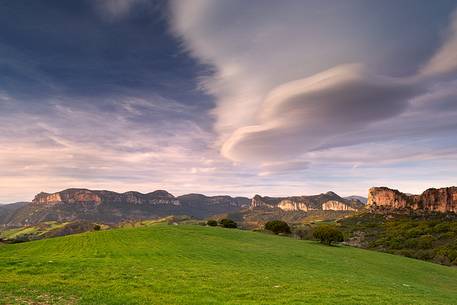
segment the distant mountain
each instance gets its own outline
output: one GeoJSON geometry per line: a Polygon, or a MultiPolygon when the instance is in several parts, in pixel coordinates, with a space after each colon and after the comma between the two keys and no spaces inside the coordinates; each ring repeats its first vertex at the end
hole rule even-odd
{"type": "Polygon", "coordinates": [[[176,197],[164,190],[160,190],[145,194],[134,192],[119,193],[102,190],[74,189],[69,189],[56,193],[38,193],[32,202],[9,213],[1,211],[0,224],[11,226],[19,226],[35,224],[47,221],[85,221],[109,223],[117,223],[124,220],[143,219],[175,215],[183,215],[204,218],[217,213],[232,212],[248,206],[250,201],[248,198],[240,197],[233,198],[229,196],[216,196],[210,197],[198,194],[192,194],[176,197]]]}
{"type": "Polygon", "coordinates": [[[367,197],[359,196],[357,195],[354,195],[350,196],[344,197],[345,199],[350,200],[358,200],[363,203],[366,204],[367,204],[367,197]]]}
{"type": "Polygon", "coordinates": [[[11,227],[17,227],[36,224],[50,221],[65,222],[83,221],[84,222],[114,224],[127,220],[136,220],[156,218],[173,215],[177,216],[184,215],[199,218],[207,218],[217,215],[238,215],[252,222],[262,221],[266,219],[286,219],[292,221],[301,220],[311,215],[318,215],[326,217],[333,217],[339,213],[348,213],[356,211],[365,206],[359,199],[345,199],[333,192],[309,196],[275,197],[264,197],[257,195],[251,199],[244,197],[216,196],[207,196],[200,194],[188,194],[176,197],[165,190],[159,190],[145,194],[132,191],[120,193],[104,190],[74,189],[68,189],[54,193],[38,193],[31,203],[14,204],[9,207],[5,206],[0,209],[0,225],[11,227]]]}
{"type": "Polygon", "coordinates": [[[333,192],[322,193],[322,194],[306,196],[274,197],[255,195],[251,200],[249,208],[235,212],[216,215],[216,219],[225,218],[230,218],[241,224],[245,228],[253,229],[258,228],[268,221],[280,219],[292,224],[299,223],[330,220],[336,220],[354,213],[365,207],[363,203],[355,199],[345,199],[333,192]]]}
{"type": "Polygon", "coordinates": [[[29,204],[29,202],[16,202],[18,203],[4,204],[0,204],[0,225],[8,222],[9,218],[13,215],[15,211],[29,204]]]}
{"type": "Polygon", "coordinates": [[[255,195],[251,202],[250,208],[255,209],[264,208],[269,209],[276,208],[285,211],[301,211],[306,212],[314,210],[350,211],[356,211],[365,206],[359,199],[349,199],[343,198],[333,192],[329,191],[329,192],[317,195],[305,196],[281,197],[263,197],[259,195],[255,195]]]}

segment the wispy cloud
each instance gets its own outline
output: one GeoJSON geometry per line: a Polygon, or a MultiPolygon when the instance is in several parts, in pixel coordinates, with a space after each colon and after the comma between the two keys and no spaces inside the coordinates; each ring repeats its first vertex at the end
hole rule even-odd
{"type": "MultiPolygon", "coordinates": [[[[367,57],[368,49],[364,43],[365,35],[360,37],[340,32],[341,28],[356,30],[360,7],[350,2],[346,8],[322,6],[315,4],[304,5],[293,1],[284,5],[269,4],[268,9],[276,13],[272,14],[264,11],[265,7],[244,5],[228,2],[216,3],[201,0],[191,4],[178,1],[172,3],[173,18],[171,22],[175,33],[184,41],[186,49],[198,59],[213,66],[214,74],[203,80],[203,87],[217,99],[216,124],[224,156],[235,161],[261,164],[267,162],[289,161],[306,159],[311,154],[337,147],[350,147],[345,153],[357,155],[354,145],[358,145],[396,141],[396,147],[409,146],[421,135],[439,146],[440,135],[456,131],[452,112],[443,113],[442,107],[438,107],[443,88],[452,86],[440,77],[454,70],[457,60],[454,55],[457,18],[455,13],[451,17],[449,34],[441,47],[437,46],[435,53],[419,72],[399,77],[386,76],[375,68],[377,52],[367,57]],[[342,65],[350,60],[363,62],[357,65],[342,65]],[[345,18],[350,15],[355,21],[349,24],[345,18]],[[233,17],[231,10],[244,12],[233,17]],[[288,20],[286,26],[278,20],[288,20]],[[434,76],[425,78],[422,74],[429,74],[434,76]],[[332,26],[339,23],[340,28],[332,26]]],[[[446,104],[448,108],[457,103],[453,95],[448,94],[446,104]]],[[[398,156],[390,154],[383,157],[394,163],[398,156]]],[[[316,157],[307,161],[317,162],[316,157]]],[[[379,44],[389,43],[381,40],[379,44]]],[[[341,158],[335,158],[335,164],[341,158]]]]}
{"type": "Polygon", "coordinates": [[[96,9],[101,13],[103,17],[110,20],[114,20],[122,18],[128,15],[135,6],[140,4],[144,4],[148,2],[147,0],[93,0],[96,9]]]}
{"type": "Polygon", "coordinates": [[[420,72],[421,76],[433,76],[445,74],[453,74],[457,73],[457,9],[452,15],[450,19],[450,24],[445,35],[444,41],[442,45],[429,61],[424,65],[420,72]]]}
{"type": "MultiPolygon", "coordinates": [[[[181,115],[189,108],[160,97],[127,97],[123,100],[114,101],[110,111],[98,109],[96,105],[82,102],[54,101],[43,114],[45,105],[41,105],[39,115],[33,111],[16,112],[0,120],[0,142],[3,148],[0,152],[0,165],[2,169],[0,180],[0,194],[6,198],[0,198],[0,202],[6,200],[11,188],[22,188],[18,195],[22,199],[31,198],[42,186],[44,190],[57,190],[64,185],[78,187],[99,187],[110,188],[113,184],[122,190],[135,189],[149,190],[178,185],[183,176],[187,176],[194,168],[201,167],[200,172],[210,172],[201,169],[208,168],[207,160],[213,160],[218,155],[208,148],[212,135],[203,129],[188,116],[181,115]],[[177,114],[179,119],[172,117],[177,114]]],[[[219,167],[223,168],[229,166],[228,162],[219,163],[219,167]]],[[[171,189],[177,191],[176,186],[171,189]]]]}

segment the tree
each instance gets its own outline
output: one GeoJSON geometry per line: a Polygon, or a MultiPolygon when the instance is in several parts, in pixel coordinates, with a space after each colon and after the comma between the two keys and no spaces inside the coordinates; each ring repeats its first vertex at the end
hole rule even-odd
{"type": "Polygon", "coordinates": [[[334,242],[341,242],[344,240],[342,232],[335,227],[336,226],[326,225],[321,225],[314,230],[313,234],[314,238],[318,239],[321,243],[325,244],[330,245],[334,242]]]}
{"type": "Polygon", "coordinates": [[[291,232],[289,225],[285,222],[281,220],[275,220],[271,221],[268,221],[265,225],[265,229],[270,231],[274,233],[275,234],[283,233],[286,234],[290,234],[291,232]]]}
{"type": "Polygon", "coordinates": [[[208,220],[207,223],[208,226],[217,226],[218,224],[216,220],[208,220]]]}
{"type": "Polygon", "coordinates": [[[225,228],[237,228],[237,223],[230,219],[223,219],[219,221],[220,225],[225,228]]]}

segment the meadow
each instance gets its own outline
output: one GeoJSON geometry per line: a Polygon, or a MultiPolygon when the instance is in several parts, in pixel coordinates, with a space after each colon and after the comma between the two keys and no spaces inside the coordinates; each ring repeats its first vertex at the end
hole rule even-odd
{"type": "Polygon", "coordinates": [[[457,304],[457,269],[399,256],[343,246],[330,247],[311,241],[306,241],[255,232],[191,225],[177,225],[158,224],[145,227],[112,229],[16,244],[0,244],[0,304],[242,304],[457,304]]]}

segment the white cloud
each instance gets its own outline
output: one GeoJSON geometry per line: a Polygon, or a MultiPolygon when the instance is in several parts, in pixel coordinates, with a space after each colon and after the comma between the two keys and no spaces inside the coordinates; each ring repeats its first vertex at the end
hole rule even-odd
{"type": "Polygon", "coordinates": [[[246,160],[250,161],[259,160],[287,160],[324,146],[331,146],[335,138],[341,137],[384,119],[398,115],[407,108],[409,99],[419,92],[423,88],[408,81],[385,77],[371,75],[356,65],[347,65],[334,68],[305,79],[298,80],[284,84],[274,89],[268,94],[259,110],[259,124],[240,128],[225,142],[222,151],[225,156],[238,161],[246,160]]]}
{"type": "Polygon", "coordinates": [[[448,32],[444,41],[442,45],[439,49],[434,55],[424,66],[419,73],[423,76],[435,76],[443,74],[456,73],[457,71],[457,11],[455,11],[452,16],[448,32]]]}
{"type": "MultiPolygon", "coordinates": [[[[457,23],[454,14],[450,34],[445,42],[419,74],[399,77],[384,76],[373,68],[384,50],[390,47],[392,42],[379,40],[378,45],[368,46],[373,42],[366,14],[355,2],[345,2],[345,5],[323,6],[317,3],[289,2],[247,3],[243,1],[198,1],[173,1],[171,5],[172,17],[170,22],[174,33],[181,38],[187,51],[202,62],[210,65],[215,71],[201,81],[203,88],[217,99],[215,114],[222,154],[231,160],[259,165],[278,162],[312,161],[315,165],[319,158],[310,158],[310,154],[332,148],[347,147],[346,154],[356,153],[354,145],[360,145],[398,141],[395,148],[400,150],[422,136],[439,144],[440,136],[457,131],[450,112],[444,113],[432,106],[442,102],[438,88],[450,86],[442,82],[441,75],[450,72],[457,66],[455,47],[457,23]],[[361,62],[357,65],[341,65],[349,62],[361,62]],[[427,101],[421,97],[432,94],[427,101]],[[421,73],[433,76],[422,77],[421,73]]],[[[400,157],[394,154],[385,154],[392,163],[400,157]]],[[[455,100],[450,99],[447,104],[455,105],[455,100]]]]}
{"type": "Polygon", "coordinates": [[[234,173],[229,162],[218,159],[217,153],[207,148],[213,136],[190,119],[182,118],[173,120],[172,115],[184,112],[189,107],[154,96],[152,97],[127,97],[111,103],[110,110],[102,111],[89,103],[79,102],[54,101],[50,107],[41,105],[39,115],[30,109],[1,116],[0,124],[0,143],[2,147],[0,154],[0,202],[19,200],[31,200],[38,191],[57,191],[64,188],[75,187],[102,188],[120,191],[135,190],[147,192],[165,188],[177,194],[196,191],[207,188],[210,180],[216,181],[223,178],[230,180],[234,173]],[[192,177],[188,175],[195,167],[199,175],[192,177]],[[184,188],[183,180],[191,186],[184,188]],[[219,171],[215,173],[215,166],[219,171]]]}

